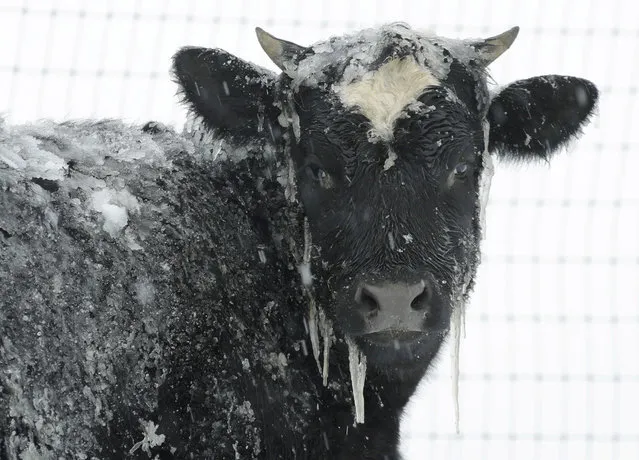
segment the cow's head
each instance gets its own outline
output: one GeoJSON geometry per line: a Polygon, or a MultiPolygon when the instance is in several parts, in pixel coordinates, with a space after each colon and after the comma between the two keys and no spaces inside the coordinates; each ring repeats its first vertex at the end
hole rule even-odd
{"type": "Polygon", "coordinates": [[[479,253],[480,227],[480,186],[485,164],[492,155],[524,161],[544,160],[578,133],[594,109],[598,93],[592,82],[573,77],[545,76],[514,82],[491,95],[487,86],[487,66],[511,45],[517,34],[517,28],[485,40],[453,40],[420,33],[402,24],[392,24],[305,47],[281,40],[257,29],[259,43],[282,72],[279,78],[219,49],[184,48],[174,56],[174,71],[187,102],[211,129],[240,143],[261,136],[278,143],[284,132],[297,173],[298,194],[307,216],[316,252],[312,268],[317,296],[339,331],[356,340],[371,365],[387,371],[405,371],[427,365],[437,351],[450,325],[451,312],[462,305],[473,281],[479,253]]]}

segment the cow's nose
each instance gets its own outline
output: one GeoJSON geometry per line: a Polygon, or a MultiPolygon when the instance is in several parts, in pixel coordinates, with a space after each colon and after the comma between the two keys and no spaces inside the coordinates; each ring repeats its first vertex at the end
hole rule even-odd
{"type": "Polygon", "coordinates": [[[431,296],[429,287],[426,282],[422,280],[418,283],[412,284],[386,284],[382,285],[362,284],[358,290],[355,299],[364,311],[372,313],[378,310],[405,311],[410,309],[415,310],[422,310],[426,308],[431,296]]]}
{"type": "Polygon", "coordinates": [[[425,280],[412,284],[399,283],[373,284],[361,284],[356,292],[355,301],[360,311],[368,322],[367,332],[370,333],[387,329],[392,329],[420,331],[432,297],[432,287],[425,280]]]}

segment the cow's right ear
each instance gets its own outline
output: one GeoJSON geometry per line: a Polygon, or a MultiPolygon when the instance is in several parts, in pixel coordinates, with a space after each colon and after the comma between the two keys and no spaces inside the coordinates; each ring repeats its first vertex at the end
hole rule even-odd
{"type": "Polygon", "coordinates": [[[208,128],[223,136],[230,136],[240,142],[262,137],[275,139],[279,130],[277,119],[280,112],[274,105],[275,74],[238,58],[220,49],[186,47],[179,50],[173,57],[172,71],[176,81],[180,87],[180,93],[190,109],[204,121],[208,128]]]}

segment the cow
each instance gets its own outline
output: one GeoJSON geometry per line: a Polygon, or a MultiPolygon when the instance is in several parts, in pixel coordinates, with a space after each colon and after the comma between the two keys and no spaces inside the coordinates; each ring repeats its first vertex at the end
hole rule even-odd
{"type": "Polygon", "coordinates": [[[186,458],[397,459],[401,413],[439,350],[472,291],[480,253],[483,215],[493,157],[519,162],[549,161],[554,153],[577,137],[595,110],[598,94],[595,84],[577,77],[547,75],[514,82],[496,90],[488,87],[488,66],[513,44],[518,27],[484,40],[448,39],[393,23],[330,39],[306,48],[257,29],[258,42],[282,73],[276,74],[219,49],[184,47],[173,56],[172,71],[193,122],[182,135],[156,122],[140,128],[113,121],[1,126],[0,269],[0,380],[5,398],[0,403],[0,452],[3,458],[186,458]]]}

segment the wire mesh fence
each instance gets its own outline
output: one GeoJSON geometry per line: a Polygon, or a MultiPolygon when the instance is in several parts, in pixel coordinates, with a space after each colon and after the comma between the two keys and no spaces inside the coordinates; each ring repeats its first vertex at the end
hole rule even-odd
{"type": "Polygon", "coordinates": [[[114,118],[143,122],[153,119],[180,127],[186,115],[175,99],[175,87],[168,74],[170,56],[181,45],[221,47],[243,58],[274,69],[255,40],[253,28],[259,25],[278,36],[303,44],[362,27],[399,20],[452,37],[491,36],[517,24],[523,29],[514,46],[491,67],[493,79],[500,84],[531,76],[554,73],[585,77],[596,83],[602,92],[598,115],[575,148],[570,148],[547,165],[525,166],[498,165],[491,192],[483,258],[473,299],[467,311],[460,370],[461,433],[455,433],[450,372],[446,349],[407,410],[403,423],[402,446],[407,458],[639,459],[639,192],[635,177],[639,167],[639,138],[634,127],[639,120],[639,31],[632,1],[537,1],[533,2],[345,1],[302,2],[293,0],[191,1],[1,0],[0,7],[0,108],[10,123],[39,119],[114,118]]]}

